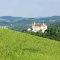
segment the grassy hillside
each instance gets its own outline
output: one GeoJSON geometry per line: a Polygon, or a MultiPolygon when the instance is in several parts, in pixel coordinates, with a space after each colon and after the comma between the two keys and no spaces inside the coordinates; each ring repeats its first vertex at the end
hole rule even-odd
{"type": "Polygon", "coordinates": [[[0,29],[0,60],[60,60],[60,42],[58,41],[48,39],[40,37],[35,36],[20,32],[12,31],[13,30],[0,29]]]}

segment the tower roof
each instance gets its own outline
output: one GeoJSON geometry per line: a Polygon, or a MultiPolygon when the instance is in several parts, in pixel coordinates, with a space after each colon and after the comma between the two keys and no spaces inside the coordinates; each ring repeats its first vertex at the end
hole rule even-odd
{"type": "Polygon", "coordinates": [[[43,26],[43,25],[47,26],[47,24],[41,23],[33,23],[32,26],[43,26]]]}

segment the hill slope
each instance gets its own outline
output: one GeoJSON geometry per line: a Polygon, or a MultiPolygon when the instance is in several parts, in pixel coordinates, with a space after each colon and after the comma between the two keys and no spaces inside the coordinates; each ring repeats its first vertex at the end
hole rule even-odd
{"type": "Polygon", "coordinates": [[[35,36],[20,32],[18,32],[10,30],[0,29],[0,60],[60,60],[60,42],[48,39],[40,37],[35,36]]]}

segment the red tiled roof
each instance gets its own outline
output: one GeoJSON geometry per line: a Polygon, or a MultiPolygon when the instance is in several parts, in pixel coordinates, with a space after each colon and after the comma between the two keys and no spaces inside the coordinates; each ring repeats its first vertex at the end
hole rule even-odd
{"type": "MultiPolygon", "coordinates": [[[[37,23],[35,23],[35,26],[42,26],[43,24],[37,23]]],[[[48,26],[47,25],[47,24],[44,24],[44,25],[48,26]]],[[[33,23],[32,26],[34,25],[33,23]]]]}

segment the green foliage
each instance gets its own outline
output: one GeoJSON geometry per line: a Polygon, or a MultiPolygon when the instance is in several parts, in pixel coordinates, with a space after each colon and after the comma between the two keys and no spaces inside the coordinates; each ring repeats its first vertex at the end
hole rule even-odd
{"type": "Polygon", "coordinates": [[[44,33],[40,32],[27,32],[26,30],[26,33],[30,33],[29,34],[41,37],[48,38],[54,40],[60,41],[60,29],[55,27],[53,28],[54,27],[49,27],[48,30],[47,29],[44,33]]]}
{"type": "Polygon", "coordinates": [[[12,30],[4,29],[0,29],[0,60],[60,60],[60,42],[53,40],[52,40],[45,38],[40,37],[31,35],[26,33],[18,32],[12,30]]]}

